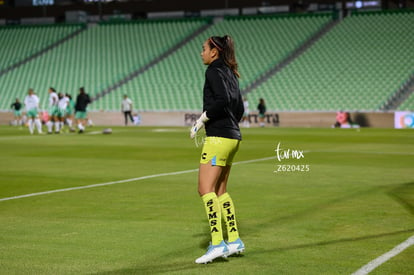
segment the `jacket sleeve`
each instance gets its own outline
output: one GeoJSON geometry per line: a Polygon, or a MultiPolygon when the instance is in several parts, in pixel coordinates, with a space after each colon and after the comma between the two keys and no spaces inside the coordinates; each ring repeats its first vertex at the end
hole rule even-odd
{"type": "Polygon", "coordinates": [[[227,88],[225,83],[220,75],[220,72],[216,69],[211,69],[206,71],[206,79],[211,89],[214,104],[211,104],[207,110],[205,110],[207,113],[207,117],[212,120],[221,118],[227,116],[225,109],[229,102],[229,97],[227,93],[227,88]]]}

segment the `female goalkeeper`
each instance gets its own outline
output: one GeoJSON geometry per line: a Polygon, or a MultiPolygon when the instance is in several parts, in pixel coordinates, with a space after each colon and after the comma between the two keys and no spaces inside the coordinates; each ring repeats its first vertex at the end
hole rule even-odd
{"type": "Polygon", "coordinates": [[[203,45],[201,55],[204,64],[208,65],[205,75],[205,82],[203,92],[203,113],[191,129],[190,135],[193,139],[199,130],[205,127],[207,137],[203,146],[199,168],[198,191],[202,199],[208,218],[212,240],[206,254],[197,259],[196,263],[208,263],[219,257],[224,257],[244,251],[244,245],[239,236],[233,202],[226,189],[233,159],[238,150],[241,139],[239,124],[244,112],[243,103],[238,82],[239,73],[235,55],[233,39],[227,35],[223,37],[213,36],[206,40],[203,45]],[[223,218],[226,224],[228,240],[224,242],[221,223],[223,218]]]}

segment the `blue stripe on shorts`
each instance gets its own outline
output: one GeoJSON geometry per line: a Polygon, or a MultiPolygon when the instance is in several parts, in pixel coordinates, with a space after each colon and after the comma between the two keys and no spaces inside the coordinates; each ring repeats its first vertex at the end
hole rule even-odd
{"type": "Polygon", "coordinates": [[[214,156],[211,160],[211,164],[212,166],[216,166],[216,156],[214,156]]]}

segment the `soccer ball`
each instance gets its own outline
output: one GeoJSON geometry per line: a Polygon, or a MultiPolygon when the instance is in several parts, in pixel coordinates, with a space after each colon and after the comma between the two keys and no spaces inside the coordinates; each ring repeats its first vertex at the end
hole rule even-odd
{"type": "Polygon", "coordinates": [[[107,128],[103,130],[102,133],[105,134],[111,134],[112,133],[112,129],[111,128],[107,128]]]}

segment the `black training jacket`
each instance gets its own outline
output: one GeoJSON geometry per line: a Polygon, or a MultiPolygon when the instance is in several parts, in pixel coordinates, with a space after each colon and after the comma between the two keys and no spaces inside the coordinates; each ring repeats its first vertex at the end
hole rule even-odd
{"type": "Polygon", "coordinates": [[[75,110],[78,111],[86,111],[87,105],[91,102],[90,98],[88,94],[84,94],[80,93],[81,94],[78,94],[76,101],[75,110]]]}
{"type": "Polygon", "coordinates": [[[238,79],[229,67],[225,64],[223,60],[219,58],[211,63],[208,67],[205,73],[205,81],[203,93],[203,111],[207,111],[207,116],[209,120],[205,125],[206,135],[241,140],[241,136],[239,124],[244,112],[244,107],[239,87],[238,79]]]}

